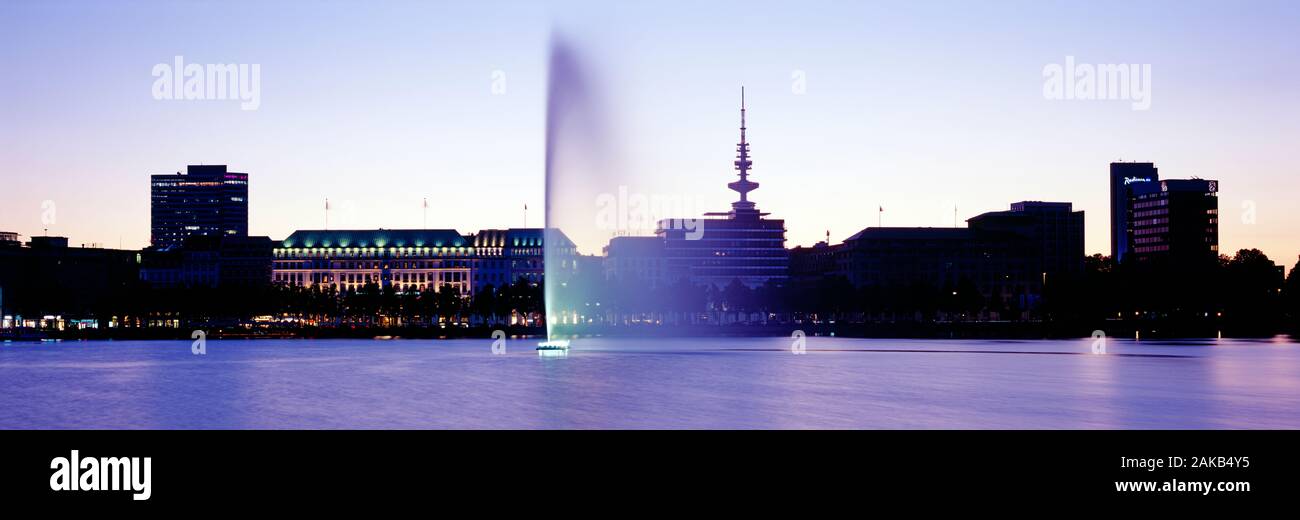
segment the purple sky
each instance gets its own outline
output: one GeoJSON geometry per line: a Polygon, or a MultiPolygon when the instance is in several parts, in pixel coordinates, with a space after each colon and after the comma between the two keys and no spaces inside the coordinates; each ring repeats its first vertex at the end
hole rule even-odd
{"type": "Polygon", "coordinates": [[[191,163],[224,164],[251,175],[251,232],[281,239],[296,229],[322,227],[324,198],[333,203],[332,227],[420,227],[422,198],[430,199],[429,226],[466,230],[514,225],[542,223],[547,42],[554,27],[568,32],[593,67],[621,178],[646,193],[689,194],[700,211],[727,210],[739,85],[748,87],[754,180],[763,185],[750,198],[788,223],[790,245],[811,244],[829,230],[835,242],[877,221],[876,207],[885,206],[885,225],[949,226],[956,206],[961,219],[1020,200],[1064,200],[1088,212],[1087,251],[1107,250],[1107,164],[1115,159],[1155,161],[1165,177],[1219,178],[1223,251],[1256,246],[1289,267],[1300,253],[1300,138],[1299,4],[1292,2],[659,2],[646,4],[499,2],[248,2],[10,2],[0,3],[0,169],[0,230],[67,235],[73,242],[139,248],[148,243],[148,174],[179,171],[191,163]],[[259,64],[260,107],[244,112],[237,101],[154,100],[152,68],[179,55],[189,63],[259,64]],[[1134,111],[1127,100],[1051,100],[1043,97],[1043,68],[1069,56],[1083,64],[1148,64],[1152,72],[1150,110],[1134,111]]]}

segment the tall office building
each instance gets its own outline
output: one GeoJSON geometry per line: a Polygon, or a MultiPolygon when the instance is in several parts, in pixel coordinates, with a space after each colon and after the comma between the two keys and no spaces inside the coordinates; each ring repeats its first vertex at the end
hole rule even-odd
{"type": "Polygon", "coordinates": [[[1139,262],[1168,261],[1179,267],[1193,267],[1215,259],[1218,255],[1218,182],[1214,180],[1191,179],[1187,180],[1165,180],[1155,183],[1143,183],[1134,187],[1129,202],[1131,221],[1129,227],[1128,250],[1139,262]]]}
{"type": "Polygon", "coordinates": [[[151,175],[151,245],[160,248],[179,246],[189,236],[248,236],[248,174],[229,172],[226,165],[189,165],[185,173],[151,175]]]}
{"type": "Polygon", "coordinates": [[[742,88],[740,139],[734,164],[740,180],[729,183],[728,187],[739,194],[739,200],[733,203],[730,212],[706,213],[703,219],[684,220],[672,219],[660,221],[657,234],[664,239],[665,271],[670,280],[684,278],[694,284],[724,287],[736,280],[750,287],[758,287],[769,281],[783,281],[788,278],[788,256],[784,247],[785,231],[783,220],[766,218],[768,214],[759,212],[754,202],[748,200],[747,194],[758,188],[759,184],[748,179],[748,173],[752,165],[746,138],[744,93],[742,88]]]}
{"type": "Polygon", "coordinates": [[[1111,240],[1111,257],[1117,263],[1122,262],[1129,252],[1130,214],[1129,201],[1135,186],[1150,185],[1159,181],[1158,170],[1153,163],[1145,162],[1115,162],[1110,164],[1111,240]]]}

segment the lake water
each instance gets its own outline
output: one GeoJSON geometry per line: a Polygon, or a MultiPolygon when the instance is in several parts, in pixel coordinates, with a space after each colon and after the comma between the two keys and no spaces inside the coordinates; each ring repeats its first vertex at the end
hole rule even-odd
{"type": "Polygon", "coordinates": [[[534,350],[535,340],[507,340],[504,355],[493,355],[490,340],[208,340],[205,355],[192,355],[190,341],[18,343],[0,344],[0,428],[982,428],[1300,428],[1300,345],[1283,338],[1268,340],[1109,341],[1104,354],[1093,354],[1092,340],[1040,341],[962,341],[811,338],[804,355],[795,355],[787,338],[653,339],[600,338],[576,340],[567,358],[540,358],[534,350]]]}

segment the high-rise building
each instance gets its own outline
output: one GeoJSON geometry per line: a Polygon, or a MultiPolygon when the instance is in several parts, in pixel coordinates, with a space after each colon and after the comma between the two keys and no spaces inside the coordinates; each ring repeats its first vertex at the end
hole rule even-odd
{"type": "Polygon", "coordinates": [[[748,179],[748,173],[752,166],[746,137],[744,93],[742,89],[740,140],[734,165],[740,179],[727,185],[739,194],[739,200],[733,203],[730,212],[706,213],[703,219],[667,219],[659,222],[657,234],[664,239],[665,274],[671,279],[685,278],[692,284],[724,287],[736,280],[750,287],[758,287],[770,281],[785,281],[788,277],[788,256],[784,246],[785,234],[784,220],[766,218],[768,214],[760,212],[747,197],[748,193],[758,188],[759,184],[748,179]]]}
{"type": "Polygon", "coordinates": [[[226,165],[189,165],[185,173],[151,175],[151,245],[160,248],[179,246],[189,236],[248,236],[248,174],[229,172],[226,165]]]}
{"type": "Polygon", "coordinates": [[[1129,251],[1130,215],[1129,199],[1135,186],[1150,185],[1159,181],[1158,169],[1151,162],[1114,162],[1110,164],[1111,257],[1116,262],[1122,262],[1129,251]]]}
{"type": "Polygon", "coordinates": [[[1218,182],[1214,180],[1190,179],[1186,180],[1165,180],[1154,183],[1143,183],[1134,187],[1129,203],[1131,220],[1127,239],[1129,252],[1140,262],[1168,260],[1176,265],[1189,267],[1218,258],[1218,182]]]}

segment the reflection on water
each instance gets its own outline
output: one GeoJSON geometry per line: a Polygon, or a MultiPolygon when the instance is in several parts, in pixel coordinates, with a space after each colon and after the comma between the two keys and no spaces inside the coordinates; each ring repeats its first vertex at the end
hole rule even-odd
{"type": "Polygon", "coordinates": [[[1091,340],[1021,341],[871,340],[807,337],[807,355],[792,355],[788,338],[654,339],[577,339],[568,358],[539,358],[528,340],[511,340],[504,355],[493,355],[490,339],[425,341],[309,340],[209,341],[206,356],[191,355],[189,342],[78,342],[0,345],[0,428],[1300,428],[1300,344],[1279,340],[1110,341],[1106,355],[1091,354],[1091,340]]]}

